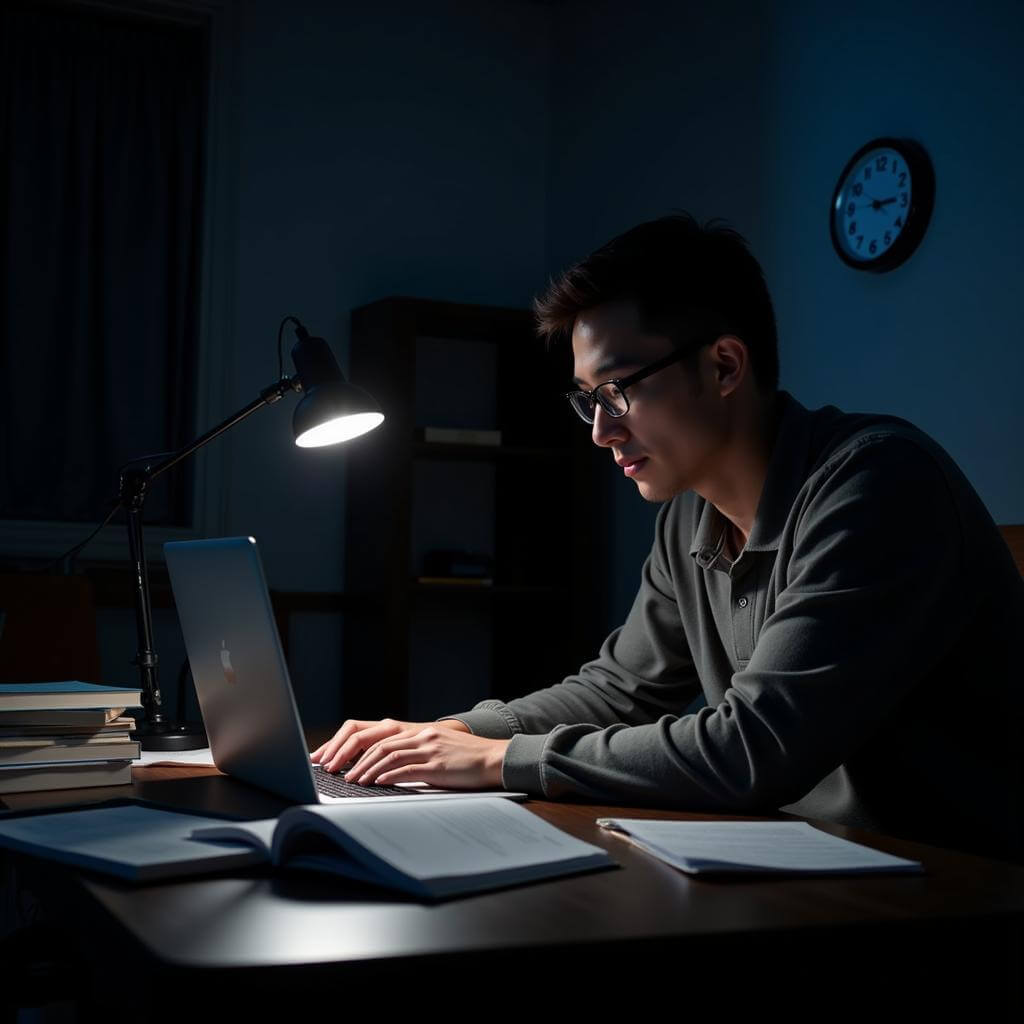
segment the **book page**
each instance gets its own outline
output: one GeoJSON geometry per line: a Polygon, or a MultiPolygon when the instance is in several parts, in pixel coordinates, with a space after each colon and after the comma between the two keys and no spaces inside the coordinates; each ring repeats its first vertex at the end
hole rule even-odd
{"type": "Polygon", "coordinates": [[[407,875],[420,879],[481,874],[585,858],[611,861],[604,850],[572,837],[510,801],[498,797],[443,801],[398,801],[393,805],[382,803],[362,808],[356,799],[349,804],[311,806],[292,813],[326,819],[366,849],[407,875]]]}
{"type": "Polygon", "coordinates": [[[190,839],[204,841],[223,841],[242,842],[261,849],[269,858],[278,819],[262,819],[250,821],[224,822],[214,825],[206,824],[202,827],[193,829],[190,834],[190,839]]]}

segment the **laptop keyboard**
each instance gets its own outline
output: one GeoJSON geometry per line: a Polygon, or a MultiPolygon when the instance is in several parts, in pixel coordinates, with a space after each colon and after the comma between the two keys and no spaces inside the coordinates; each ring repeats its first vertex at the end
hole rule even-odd
{"type": "Polygon", "coordinates": [[[320,764],[312,764],[314,781],[318,792],[331,797],[363,797],[397,795],[408,796],[417,791],[393,785],[358,785],[346,782],[342,773],[333,773],[326,771],[320,764]]]}

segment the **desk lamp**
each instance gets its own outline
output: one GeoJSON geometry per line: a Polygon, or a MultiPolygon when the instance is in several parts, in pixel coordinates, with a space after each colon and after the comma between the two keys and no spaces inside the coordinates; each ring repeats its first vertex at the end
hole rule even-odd
{"type": "Polygon", "coordinates": [[[145,719],[134,731],[144,750],[168,751],[198,749],[208,745],[202,726],[170,722],[165,715],[158,677],[158,658],[153,648],[151,607],[147,568],[142,535],[142,512],[149,485],[157,477],[260,408],[274,404],[291,390],[304,394],[293,414],[294,441],[298,447],[319,447],[350,440],[378,426],[385,419],[376,401],[367,393],[346,381],[325,339],[310,336],[305,327],[294,317],[285,317],[278,333],[278,359],[279,379],[259,392],[259,397],[209,431],[156,464],[128,464],[120,474],[119,504],[126,509],[129,545],[134,577],[134,600],[139,648],[134,662],[139,668],[145,719]],[[297,372],[291,378],[283,374],[281,339],[284,325],[292,321],[298,340],[290,353],[297,372]]]}

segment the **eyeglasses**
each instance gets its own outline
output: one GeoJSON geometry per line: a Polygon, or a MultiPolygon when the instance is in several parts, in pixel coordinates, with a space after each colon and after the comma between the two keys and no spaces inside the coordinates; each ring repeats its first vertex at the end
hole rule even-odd
{"type": "Polygon", "coordinates": [[[610,416],[617,418],[626,414],[629,410],[629,400],[626,394],[627,388],[643,379],[688,357],[692,352],[706,344],[710,344],[713,339],[705,339],[687,345],[667,356],[625,378],[605,381],[592,390],[575,390],[566,393],[566,397],[572,407],[584,422],[590,424],[594,422],[595,403],[599,404],[610,416]]]}

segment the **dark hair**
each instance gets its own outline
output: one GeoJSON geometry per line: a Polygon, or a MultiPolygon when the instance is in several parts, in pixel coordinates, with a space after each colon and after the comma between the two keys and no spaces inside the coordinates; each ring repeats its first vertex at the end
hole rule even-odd
{"type": "Polygon", "coordinates": [[[776,390],[779,376],[777,333],[774,311],[762,270],[743,237],[721,220],[708,221],[702,228],[690,214],[681,212],[640,224],[612,240],[561,274],[533,304],[539,336],[550,345],[562,337],[570,337],[577,314],[607,301],[630,300],[637,306],[642,331],[667,335],[678,346],[693,338],[696,333],[733,334],[745,342],[755,377],[762,390],[776,390]]]}

